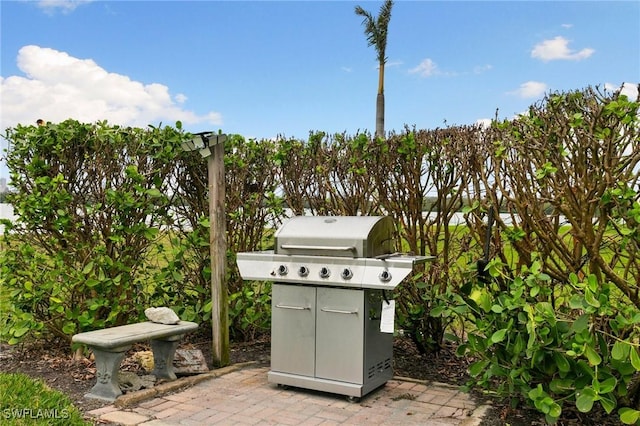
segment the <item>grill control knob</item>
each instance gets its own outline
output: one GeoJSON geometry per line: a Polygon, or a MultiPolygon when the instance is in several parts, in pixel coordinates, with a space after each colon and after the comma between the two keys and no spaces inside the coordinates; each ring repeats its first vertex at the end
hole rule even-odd
{"type": "Polygon", "coordinates": [[[320,270],[319,274],[321,278],[328,278],[331,274],[330,270],[326,267],[322,267],[320,270]]]}
{"type": "Polygon", "coordinates": [[[280,265],[277,271],[279,275],[283,276],[288,274],[288,269],[286,265],[280,265]]]}
{"type": "Polygon", "coordinates": [[[308,276],[309,273],[309,269],[305,266],[301,266],[298,270],[298,274],[300,277],[304,277],[308,276]]]}
{"type": "Polygon", "coordinates": [[[353,277],[353,273],[349,268],[345,268],[342,272],[341,275],[342,278],[346,280],[348,280],[352,278],[353,277]]]}
{"type": "Polygon", "coordinates": [[[379,278],[382,282],[388,282],[390,281],[392,277],[391,273],[387,270],[385,270],[380,273],[379,278]]]}

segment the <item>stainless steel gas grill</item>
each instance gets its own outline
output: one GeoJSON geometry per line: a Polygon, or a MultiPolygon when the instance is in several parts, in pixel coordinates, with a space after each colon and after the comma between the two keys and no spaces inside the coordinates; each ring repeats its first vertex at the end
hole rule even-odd
{"type": "Polygon", "coordinates": [[[386,290],[393,290],[412,270],[414,265],[428,261],[431,257],[402,255],[393,252],[395,229],[392,218],[367,216],[339,217],[298,216],[286,221],[275,234],[275,250],[263,252],[237,253],[237,261],[242,279],[274,281],[272,299],[271,370],[268,375],[269,382],[284,385],[342,394],[352,398],[359,398],[387,382],[392,376],[393,333],[381,332],[380,327],[383,303],[388,303],[386,290]]]}

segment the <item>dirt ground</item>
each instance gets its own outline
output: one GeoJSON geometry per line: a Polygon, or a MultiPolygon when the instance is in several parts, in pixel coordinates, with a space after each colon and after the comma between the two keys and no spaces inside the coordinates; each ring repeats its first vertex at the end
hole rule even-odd
{"type": "MultiPolygon", "coordinates": [[[[68,346],[60,342],[27,344],[14,346],[0,345],[0,372],[19,372],[45,380],[53,388],[59,390],[68,395],[77,407],[86,412],[110,404],[103,401],[84,398],[84,394],[95,384],[95,370],[93,361],[89,359],[74,361],[68,346]]],[[[468,361],[455,356],[455,348],[444,348],[438,355],[420,355],[411,341],[406,338],[395,338],[394,343],[394,375],[399,376],[458,385],[463,385],[468,379],[468,361]]],[[[474,395],[480,400],[488,400],[493,407],[485,416],[481,426],[517,425],[545,425],[544,417],[534,410],[521,407],[512,410],[506,402],[487,398],[477,391],[474,395]]],[[[230,353],[231,363],[254,361],[265,365],[269,363],[270,344],[268,336],[258,340],[245,343],[232,343],[230,353]]],[[[569,412],[556,424],[561,425],[622,425],[615,416],[607,416],[602,413],[593,413],[585,414],[569,412]]],[[[189,341],[183,343],[180,347],[186,349],[200,349],[207,360],[211,360],[211,342],[207,335],[192,335],[189,341]]],[[[147,345],[138,345],[133,347],[121,365],[121,370],[133,372],[142,376],[145,372],[132,354],[137,351],[150,350],[147,345]]]]}

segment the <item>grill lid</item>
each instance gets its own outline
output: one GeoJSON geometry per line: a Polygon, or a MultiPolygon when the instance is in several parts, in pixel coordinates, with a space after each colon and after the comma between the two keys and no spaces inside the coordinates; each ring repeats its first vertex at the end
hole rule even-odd
{"type": "Polygon", "coordinates": [[[433,257],[404,255],[392,252],[395,229],[393,220],[389,217],[355,216],[331,216],[327,217],[309,216],[297,216],[284,223],[275,234],[276,246],[274,251],[237,253],[237,263],[240,274],[245,280],[263,280],[295,285],[333,286],[354,288],[393,289],[411,272],[414,266],[433,259],[433,257]]]}
{"type": "Polygon", "coordinates": [[[336,257],[369,258],[392,253],[394,234],[395,229],[393,221],[390,217],[374,216],[298,216],[290,219],[282,225],[275,235],[276,244],[275,253],[289,255],[332,256],[336,257]]]}

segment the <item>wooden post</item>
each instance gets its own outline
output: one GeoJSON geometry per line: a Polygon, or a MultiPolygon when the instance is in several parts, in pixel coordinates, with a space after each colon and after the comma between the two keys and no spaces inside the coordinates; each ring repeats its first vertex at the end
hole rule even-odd
{"type": "Polygon", "coordinates": [[[212,314],[212,324],[213,364],[219,368],[229,364],[228,297],[225,277],[226,261],[226,230],[225,197],[224,144],[227,135],[211,135],[209,139],[209,148],[212,154],[208,156],[208,183],[210,218],[210,246],[211,268],[212,314]]]}

